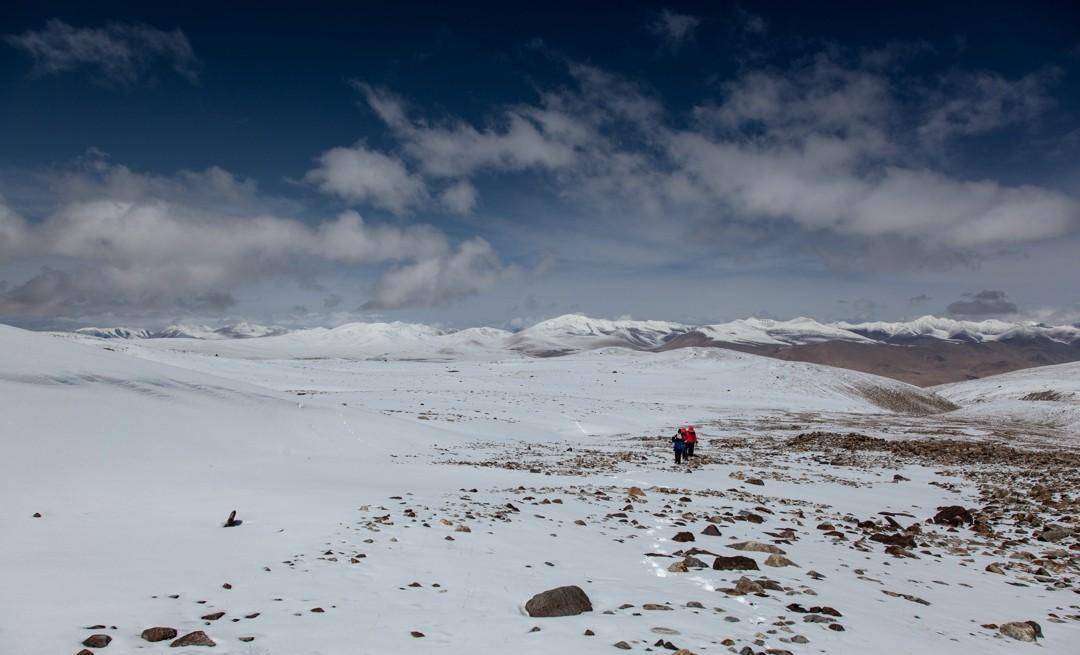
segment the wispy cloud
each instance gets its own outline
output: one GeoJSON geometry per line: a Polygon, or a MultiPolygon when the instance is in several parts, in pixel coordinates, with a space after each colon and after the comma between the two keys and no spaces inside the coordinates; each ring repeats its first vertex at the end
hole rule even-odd
{"type": "Polygon", "coordinates": [[[200,62],[186,36],[180,29],[165,31],[140,23],[109,23],[102,27],[76,27],[57,19],[46,21],[44,28],[3,36],[8,44],[28,54],[33,60],[32,72],[36,75],[51,75],[85,69],[91,71],[99,81],[114,84],[135,84],[145,79],[155,65],[162,64],[195,85],[199,80],[200,62]]]}
{"type": "Polygon", "coordinates": [[[678,13],[665,8],[648,24],[649,31],[663,40],[666,47],[672,50],[677,50],[687,43],[694,40],[697,29],[702,24],[702,19],[694,15],[678,13]]]}

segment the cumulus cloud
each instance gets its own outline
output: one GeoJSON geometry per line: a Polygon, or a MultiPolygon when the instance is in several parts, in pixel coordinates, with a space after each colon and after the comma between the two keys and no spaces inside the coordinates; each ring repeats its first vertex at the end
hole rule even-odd
{"type": "Polygon", "coordinates": [[[664,8],[648,25],[649,31],[662,39],[667,47],[676,50],[686,43],[693,40],[697,29],[702,22],[700,18],[689,14],[682,14],[664,8]]]}
{"type": "Polygon", "coordinates": [[[44,28],[4,36],[6,43],[32,56],[34,75],[49,75],[85,69],[92,70],[100,81],[117,84],[134,84],[143,79],[156,64],[163,64],[192,83],[197,83],[200,64],[185,34],[179,29],[165,31],[140,23],[111,23],[99,28],[85,28],[75,27],[57,19],[46,21],[44,28]]]}
{"type": "Polygon", "coordinates": [[[948,305],[947,310],[950,314],[963,317],[982,317],[1017,314],[1018,310],[1017,305],[1009,300],[1004,292],[1000,290],[984,290],[977,292],[963,294],[963,298],[948,305]]]}
{"type": "Polygon", "coordinates": [[[495,251],[488,242],[480,238],[474,238],[462,243],[457,250],[448,256],[423,260],[388,271],[378,281],[373,299],[364,305],[364,310],[379,309],[397,309],[407,307],[437,305],[474,294],[491,286],[517,270],[504,267],[495,251]]]}
{"type": "Polygon", "coordinates": [[[399,159],[368,148],[362,142],[350,147],[333,148],[323,153],[317,158],[318,166],[307,173],[304,179],[326,193],[336,195],[354,203],[369,203],[398,214],[424,202],[427,197],[427,191],[424,181],[418,176],[411,174],[399,159]]]}

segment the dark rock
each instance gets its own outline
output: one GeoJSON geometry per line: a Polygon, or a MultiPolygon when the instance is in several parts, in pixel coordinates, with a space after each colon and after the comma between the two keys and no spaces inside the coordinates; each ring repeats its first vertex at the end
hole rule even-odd
{"type": "Polygon", "coordinates": [[[623,641],[619,641],[614,644],[615,648],[626,650],[630,650],[631,646],[627,642],[623,641]]]}
{"type": "Polygon", "coordinates": [[[583,590],[577,586],[563,586],[536,594],[525,605],[526,612],[533,617],[550,617],[571,616],[594,610],[590,600],[583,590]]]}
{"type": "Polygon", "coordinates": [[[701,534],[709,536],[722,536],[720,531],[715,525],[711,524],[702,529],[701,534]]]}
{"type": "Polygon", "coordinates": [[[112,640],[111,636],[103,634],[95,634],[86,638],[82,643],[82,645],[92,648],[102,648],[107,647],[112,640]]]}
{"type": "Polygon", "coordinates": [[[200,646],[213,647],[217,644],[212,640],[202,631],[194,631],[179,638],[170,643],[170,647],[177,647],[200,646]]]}
{"type": "Polygon", "coordinates": [[[201,619],[209,621],[215,621],[221,619],[225,614],[224,610],[216,612],[201,616],[201,619]]]}
{"type": "Polygon", "coordinates": [[[974,522],[974,516],[970,511],[960,506],[946,506],[944,507],[939,507],[937,512],[933,518],[933,523],[941,525],[947,525],[951,527],[960,527],[965,524],[969,525],[974,522]]]}
{"type": "Polygon", "coordinates": [[[909,549],[916,547],[914,536],[909,534],[893,534],[875,533],[870,536],[869,540],[888,545],[894,545],[909,549]]]}
{"type": "Polygon", "coordinates": [[[224,527],[234,527],[238,526],[242,524],[242,520],[236,519],[237,510],[232,510],[223,526],[224,527]]]}
{"type": "Polygon", "coordinates": [[[718,556],[714,561],[712,569],[717,570],[760,570],[755,560],[749,557],[743,556],[731,556],[733,557],[718,556]]]}
{"type": "Polygon", "coordinates": [[[672,539],[672,541],[679,542],[691,542],[695,541],[694,535],[690,532],[684,531],[676,534],[672,539]]]}
{"type": "Polygon", "coordinates": [[[425,634],[419,631],[412,631],[411,630],[410,635],[415,638],[421,638],[425,637],[425,634]]]}
{"type": "Polygon", "coordinates": [[[156,642],[171,639],[175,639],[177,636],[177,631],[170,627],[155,627],[144,630],[141,634],[142,639],[151,642],[156,642]]]}

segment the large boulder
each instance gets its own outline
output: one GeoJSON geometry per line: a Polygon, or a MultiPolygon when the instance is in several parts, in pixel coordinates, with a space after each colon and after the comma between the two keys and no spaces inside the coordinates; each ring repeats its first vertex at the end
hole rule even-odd
{"type": "Polygon", "coordinates": [[[730,557],[722,556],[718,556],[714,561],[712,569],[717,570],[760,570],[755,560],[749,557],[743,556],[736,556],[730,557]]]}
{"type": "Polygon", "coordinates": [[[536,594],[525,605],[526,612],[533,617],[556,617],[576,615],[593,610],[590,599],[579,586],[563,586],[536,594]]]}

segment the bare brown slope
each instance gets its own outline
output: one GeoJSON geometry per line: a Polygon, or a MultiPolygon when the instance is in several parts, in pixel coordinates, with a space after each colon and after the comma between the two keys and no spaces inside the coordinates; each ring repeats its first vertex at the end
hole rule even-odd
{"type": "Polygon", "coordinates": [[[666,343],[663,350],[693,346],[722,347],[786,360],[821,364],[865,372],[892,378],[923,387],[983,377],[1031,367],[1080,361],[1080,346],[1063,344],[1044,339],[987,343],[953,342],[927,338],[908,341],[901,344],[872,344],[838,341],[789,346],[753,346],[716,342],[699,333],[690,333],[666,343]]]}

